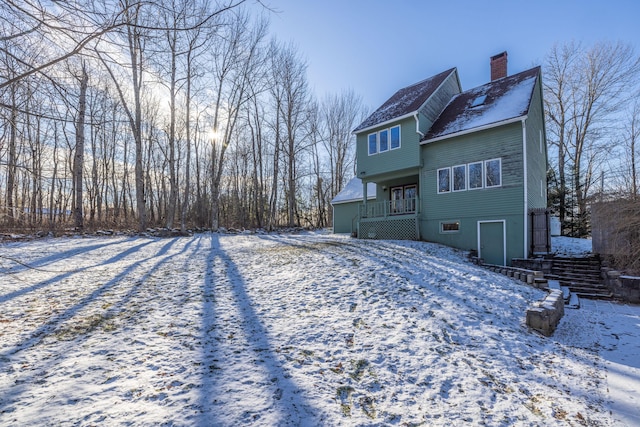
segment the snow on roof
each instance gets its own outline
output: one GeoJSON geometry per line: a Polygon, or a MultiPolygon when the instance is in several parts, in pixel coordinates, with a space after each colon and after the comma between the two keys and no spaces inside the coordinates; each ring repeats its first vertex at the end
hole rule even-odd
{"type": "Polygon", "coordinates": [[[456,70],[453,68],[417,83],[399,90],[380,107],[359,125],[355,128],[353,132],[359,131],[417,111],[428,99],[449,75],[456,70]]]}
{"type": "Polygon", "coordinates": [[[510,76],[499,79],[484,85],[464,92],[455,96],[439,116],[423,139],[425,141],[442,137],[515,118],[521,117],[527,114],[533,93],[533,89],[540,72],[540,67],[536,67],[529,70],[510,76]]]}
{"type": "MultiPolygon", "coordinates": [[[[361,179],[354,176],[347,184],[344,188],[330,203],[334,205],[337,204],[344,203],[361,200],[363,199],[363,187],[361,179]]],[[[368,199],[372,199],[376,197],[376,184],[371,182],[367,183],[367,189],[368,199]]]]}

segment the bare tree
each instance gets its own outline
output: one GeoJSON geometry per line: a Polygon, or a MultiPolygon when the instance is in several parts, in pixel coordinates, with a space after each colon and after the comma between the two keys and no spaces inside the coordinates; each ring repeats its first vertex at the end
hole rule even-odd
{"type": "Polygon", "coordinates": [[[546,59],[545,82],[545,102],[550,143],[557,147],[557,164],[559,205],[561,220],[566,220],[567,204],[567,192],[571,191],[575,204],[576,229],[578,234],[583,235],[587,232],[586,225],[587,201],[597,174],[598,163],[606,149],[614,128],[611,122],[613,115],[620,111],[629,97],[628,88],[638,81],[640,61],[631,46],[619,43],[598,43],[588,49],[579,44],[571,43],[554,47],[546,59]]]}
{"type": "MultiPolygon", "coordinates": [[[[99,42],[102,37],[125,27],[135,26],[140,30],[164,30],[162,26],[131,22],[131,16],[140,14],[142,8],[149,9],[149,13],[156,15],[164,8],[163,2],[154,0],[145,1],[131,0],[120,0],[113,2],[95,2],[91,0],[79,0],[72,2],[57,2],[53,5],[38,1],[26,0],[3,0],[0,15],[8,26],[3,25],[6,32],[0,39],[0,41],[27,41],[33,37],[47,44],[50,49],[49,56],[37,62],[20,60],[27,68],[11,77],[0,82],[0,89],[34,74],[41,73],[60,62],[84,52],[92,42],[99,42]]],[[[185,31],[204,25],[216,17],[242,5],[247,0],[226,0],[218,4],[191,26],[179,29],[185,31]]]]}
{"type": "Polygon", "coordinates": [[[145,33],[142,22],[144,18],[142,4],[129,0],[122,0],[125,12],[124,17],[128,23],[125,35],[128,45],[130,79],[133,101],[132,107],[124,93],[125,90],[106,59],[104,54],[96,49],[96,53],[111,76],[118,93],[122,106],[126,113],[135,144],[135,172],[136,206],[138,218],[138,229],[143,232],[147,226],[147,219],[143,164],[142,108],[142,93],[144,66],[145,33]]]}
{"type": "Polygon", "coordinates": [[[74,219],[76,228],[81,229],[84,227],[83,201],[83,179],[84,161],[85,139],[85,127],[86,99],[88,83],[89,78],[87,73],[86,62],[82,61],[80,76],[77,77],[80,85],[79,92],[77,117],[75,131],[76,131],[75,146],[75,153],[73,167],[73,176],[75,196],[74,219]]]}
{"type": "Polygon", "coordinates": [[[640,178],[638,174],[638,153],[640,150],[640,102],[636,100],[633,105],[629,113],[627,121],[623,131],[624,145],[623,155],[627,163],[628,171],[628,180],[629,186],[628,191],[633,199],[640,196],[639,182],[640,178]]]}
{"type": "Polygon", "coordinates": [[[252,28],[248,14],[237,14],[227,27],[227,32],[220,37],[213,52],[213,69],[215,89],[214,95],[215,99],[212,108],[211,179],[211,200],[212,204],[211,219],[211,226],[213,230],[217,230],[219,226],[219,200],[221,180],[224,169],[226,152],[233,139],[240,114],[251,93],[249,89],[249,84],[261,60],[259,53],[267,29],[266,22],[261,20],[252,28]]]}
{"type": "Polygon", "coordinates": [[[350,177],[349,173],[355,161],[355,146],[352,130],[363,117],[365,112],[361,97],[357,95],[350,89],[341,93],[327,96],[322,104],[322,115],[325,128],[323,142],[328,156],[331,175],[331,198],[339,193],[350,177]]]}
{"type": "Polygon", "coordinates": [[[275,101],[277,110],[276,125],[278,137],[275,144],[281,143],[281,150],[284,155],[282,166],[284,166],[286,175],[284,179],[287,210],[287,222],[290,227],[297,225],[297,207],[298,159],[302,152],[310,146],[305,129],[308,111],[307,107],[309,99],[308,83],[306,77],[306,64],[292,46],[280,46],[277,52],[272,72],[274,73],[273,84],[276,86],[272,92],[273,96],[277,97],[275,101]]]}

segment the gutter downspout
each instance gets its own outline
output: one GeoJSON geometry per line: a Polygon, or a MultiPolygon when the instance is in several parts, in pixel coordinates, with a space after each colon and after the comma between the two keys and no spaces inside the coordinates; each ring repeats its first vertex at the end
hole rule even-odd
{"type": "MultiPolygon", "coordinates": [[[[420,201],[419,197],[416,197],[416,214],[415,212],[416,217],[415,222],[416,220],[416,232],[417,240],[421,240],[420,237],[420,228],[419,221],[420,215],[419,210],[420,212],[419,205],[420,201]]],[[[414,116],[416,123],[416,133],[420,135],[420,140],[422,140],[426,135],[420,131],[419,122],[419,117],[417,111],[414,116]]],[[[420,161],[420,168],[418,180],[419,182],[419,188],[422,188],[423,183],[421,182],[422,176],[422,171],[423,163],[422,159],[420,161]]],[[[420,151],[420,159],[422,158],[422,154],[420,151]]]]}
{"type": "Polygon", "coordinates": [[[416,133],[418,133],[421,137],[421,139],[424,138],[425,134],[420,131],[419,124],[419,120],[418,113],[417,111],[414,115],[414,118],[416,122],[416,133]]]}
{"type": "Polygon", "coordinates": [[[528,228],[528,175],[527,152],[527,144],[526,121],[526,116],[522,121],[523,154],[523,164],[524,178],[523,182],[524,208],[523,228],[524,236],[524,250],[523,254],[525,259],[529,258],[528,247],[528,235],[529,237],[528,228]]]}

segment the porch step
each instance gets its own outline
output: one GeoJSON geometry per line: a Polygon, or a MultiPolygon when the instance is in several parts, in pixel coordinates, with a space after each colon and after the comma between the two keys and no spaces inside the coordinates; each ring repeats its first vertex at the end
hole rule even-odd
{"type": "Polygon", "coordinates": [[[569,288],[572,294],[575,294],[581,298],[596,299],[612,299],[612,293],[603,283],[600,270],[601,266],[600,258],[595,255],[590,257],[554,257],[551,272],[545,276],[551,280],[559,281],[560,285],[569,288]]]}

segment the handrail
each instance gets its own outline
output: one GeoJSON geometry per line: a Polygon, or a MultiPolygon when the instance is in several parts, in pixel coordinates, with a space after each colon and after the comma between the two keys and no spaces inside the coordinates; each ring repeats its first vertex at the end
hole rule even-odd
{"type": "Polygon", "coordinates": [[[419,201],[418,196],[414,198],[410,198],[397,200],[390,200],[378,202],[368,202],[359,206],[359,218],[378,218],[398,215],[417,214],[419,209],[419,201]]]}

